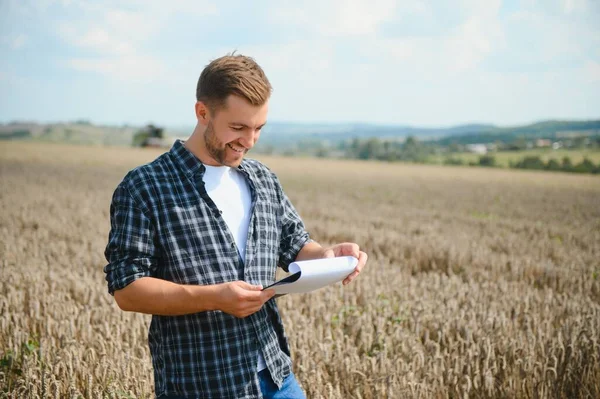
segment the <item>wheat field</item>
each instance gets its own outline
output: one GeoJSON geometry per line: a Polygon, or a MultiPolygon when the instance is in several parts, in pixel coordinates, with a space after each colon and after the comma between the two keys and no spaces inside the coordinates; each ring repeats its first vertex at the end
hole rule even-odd
{"type": "MultiPolygon", "coordinates": [[[[324,244],[355,240],[370,255],[367,268],[352,285],[329,287],[310,294],[283,296],[278,301],[291,346],[295,372],[309,398],[600,398],[600,177],[554,173],[331,160],[265,157],[260,159],[275,170],[314,238],[324,244]]],[[[149,316],[121,312],[105,289],[103,252],[109,229],[109,205],[113,190],[128,170],[155,158],[161,151],[34,143],[0,142],[0,233],[0,398],[144,398],[153,396],[152,368],[146,341],[149,316]]]]}

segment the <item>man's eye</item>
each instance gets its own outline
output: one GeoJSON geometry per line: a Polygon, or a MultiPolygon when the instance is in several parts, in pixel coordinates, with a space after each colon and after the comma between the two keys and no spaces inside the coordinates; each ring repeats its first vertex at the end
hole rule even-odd
{"type": "Polygon", "coordinates": [[[233,130],[238,131],[242,131],[243,129],[243,127],[232,127],[233,130]]]}

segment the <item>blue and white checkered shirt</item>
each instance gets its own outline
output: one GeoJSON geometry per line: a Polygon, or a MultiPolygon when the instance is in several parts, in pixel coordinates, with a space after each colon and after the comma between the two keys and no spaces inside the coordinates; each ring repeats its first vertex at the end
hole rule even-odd
{"type": "MultiPolygon", "coordinates": [[[[303,223],[272,172],[257,160],[245,159],[239,169],[248,181],[252,195],[252,207],[245,261],[240,259],[234,240],[217,208],[203,188],[204,165],[178,140],[170,150],[151,163],[139,167],[129,172],[115,190],[111,205],[111,229],[105,255],[108,262],[105,269],[109,293],[121,289],[142,276],[150,276],[182,284],[208,285],[240,280],[253,284],[267,286],[274,282],[277,264],[285,270],[309,239],[303,223]]],[[[196,398],[256,398],[261,396],[256,367],[260,349],[274,381],[279,385],[292,372],[289,348],[275,300],[269,300],[258,312],[245,318],[237,318],[220,311],[210,311],[180,316],[153,316],[149,331],[149,345],[153,361],[156,395],[177,395],[196,398]]]]}

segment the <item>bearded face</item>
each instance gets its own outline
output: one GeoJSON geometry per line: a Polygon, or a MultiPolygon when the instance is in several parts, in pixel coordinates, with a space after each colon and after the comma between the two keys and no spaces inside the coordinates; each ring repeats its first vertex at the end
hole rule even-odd
{"type": "Polygon", "coordinates": [[[230,95],[223,107],[216,110],[211,110],[202,102],[196,103],[199,126],[204,123],[205,128],[200,134],[201,141],[197,155],[205,164],[213,166],[220,166],[239,167],[246,153],[255,145],[259,138],[261,130],[266,123],[268,108],[268,102],[260,106],[254,106],[244,99],[234,95],[230,95]]]}
{"type": "Polygon", "coordinates": [[[233,167],[237,167],[242,162],[243,156],[250,150],[238,144],[234,142],[236,141],[225,143],[219,139],[219,135],[216,133],[212,122],[209,122],[204,134],[204,138],[206,149],[209,154],[218,164],[233,167]]]}

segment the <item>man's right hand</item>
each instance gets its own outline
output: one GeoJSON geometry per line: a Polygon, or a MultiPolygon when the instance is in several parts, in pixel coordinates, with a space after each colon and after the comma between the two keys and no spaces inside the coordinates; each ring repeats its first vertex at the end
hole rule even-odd
{"type": "Polygon", "coordinates": [[[258,311],[265,302],[272,298],[275,293],[273,289],[264,290],[259,286],[254,286],[242,281],[237,281],[212,285],[181,285],[168,281],[151,277],[142,277],[122,289],[115,291],[115,298],[121,310],[138,312],[156,315],[174,316],[214,310],[219,310],[240,318],[245,317],[258,311]]]}
{"type": "Polygon", "coordinates": [[[246,317],[258,311],[263,305],[267,301],[275,295],[274,289],[268,289],[263,291],[261,286],[252,285],[242,281],[232,281],[234,282],[223,283],[218,285],[217,308],[224,312],[240,318],[246,317]]]}

